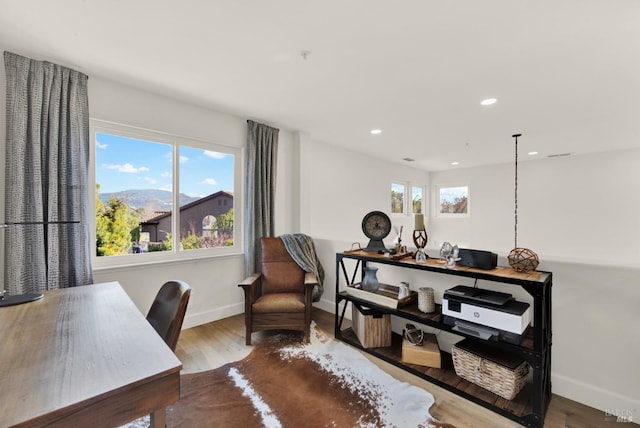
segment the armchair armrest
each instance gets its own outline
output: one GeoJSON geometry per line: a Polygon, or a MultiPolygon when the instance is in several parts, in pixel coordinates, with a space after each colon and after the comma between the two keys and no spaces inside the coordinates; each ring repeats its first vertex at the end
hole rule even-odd
{"type": "Polygon", "coordinates": [[[304,283],[306,285],[314,285],[314,286],[318,284],[318,280],[316,276],[313,272],[305,272],[304,283]]]}
{"type": "Polygon", "coordinates": [[[244,279],[241,283],[238,284],[239,287],[246,287],[251,286],[251,287],[255,286],[257,282],[261,279],[261,273],[255,273],[244,279]]]}
{"type": "Polygon", "coordinates": [[[262,295],[261,284],[261,273],[255,273],[246,278],[240,283],[237,285],[242,288],[243,288],[245,297],[245,311],[250,310],[250,306],[262,295]]]}
{"type": "Polygon", "coordinates": [[[305,302],[308,312],[309,312],[308,316],[310,317],[310,313],[312,302],[313,295],[313,291],[316,285],[318,285],[318,280],[316,276],[313,272],[305,272],[304,280],[305,302]]]}

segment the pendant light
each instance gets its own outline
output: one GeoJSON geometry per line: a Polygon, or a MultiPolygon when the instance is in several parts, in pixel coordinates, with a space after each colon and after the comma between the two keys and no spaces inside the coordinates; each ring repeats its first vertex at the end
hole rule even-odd
{"type": "Polygon", "coordinates": [[[513,269],[519,272],[535,271],[539,264],[539,260],[537,254],[530,249],[518,247],[517,242],[518,210],[518,138],[523,134],[515,134],[511,136],[515,139],[515,187],[514,198],[515,202],[514,217],[514,247],[510,252],[508,256],[508,262],[513,269]]]}

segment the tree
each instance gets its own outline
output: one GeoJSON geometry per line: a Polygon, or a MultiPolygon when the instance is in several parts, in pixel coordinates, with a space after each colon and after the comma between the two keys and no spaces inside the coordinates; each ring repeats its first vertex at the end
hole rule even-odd
{"type": "Polygon", "coordinates": [[[418,195],[416,195],[412,201],[413,209],[413,213],[422,213],[422,197],[418,195]]]}
{"type": "Polygon", "coordinates": [[[214,244],[217,246],[233,246],[234,242],[233,240],[234,220],[234,210],[232,207],[227,213],[219,216],[216,220],[216,228],[218,232],[218,241],[214,244]]]}
{"type": "Polygon", "coordinates": [[[394,213],[402,213],[403,211],[404,192],[398,192],[392,189],[391,194],[391,212],[394,213]]]}
{"type": "Polygon", "coordinates": [[[132,209],[124,202],[118,198],[112,195],[105,206],[99,198],[99,192],[100,188],[97,184],[96,189],[96,250],[98,256],[106,256],[127,254],[131,248],[135,236],[139,236],[140,220],[139,213],[132,209]]]}

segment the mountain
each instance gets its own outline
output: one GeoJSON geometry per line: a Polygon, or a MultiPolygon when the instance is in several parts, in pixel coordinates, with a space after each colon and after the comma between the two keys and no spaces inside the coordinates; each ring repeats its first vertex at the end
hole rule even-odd
{"type": "MultiPolygon", "coordinates": [[[[125,202],[131,207],[135,209],[149,207],[154,211],[167,211],[172,210],[172,192],[163,190],[153,189],[140,189],[138,190],[133,189],[110,193],[100,193],[99,198],[104,204],[113,196],[125,202]]],[[[192,197],[182,193],[179,196],[179,202],[181,206],[199,199],[199,197],[192,197]]]]}

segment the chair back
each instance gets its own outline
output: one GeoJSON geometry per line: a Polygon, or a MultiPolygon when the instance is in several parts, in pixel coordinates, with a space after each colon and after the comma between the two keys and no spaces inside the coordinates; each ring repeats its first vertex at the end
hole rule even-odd
{"type": "Polygon", "coordinates": [[[304,271],[290,256],[282,240],[277,237],[263,237],[261,240],[261,258],[262,290],[263,294],[276,293],[304,293],[304,271]]]}
{"type": "Polygon", "coordinates": [[[176,347],[186,311],[191,289],[186,283],[176,280],[172,280],[167,282],[162,286],[152,304],[146,317],[149,322],[163,339],[173,352],[176,347]]]}

